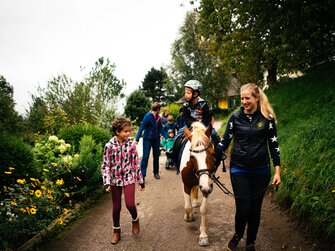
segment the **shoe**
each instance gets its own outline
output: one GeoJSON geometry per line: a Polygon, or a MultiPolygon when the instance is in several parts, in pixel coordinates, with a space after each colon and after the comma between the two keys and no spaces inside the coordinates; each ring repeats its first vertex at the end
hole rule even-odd
{"type": "Polygon", "coordinates": [[[255,251],[256,250],[254,244],[251,244],[246,246],[246,251],[255,251]]]}
{"type": "Polygon", "coordinates": [[[154,178],[159,179],[160,179],[160,178],[159,174],[154,174],[154,178]]]}
{"type": "Polygon", "coordinates": [[[111,244],[116,245],[114,244],[118,244],[121,238],[121,231],[120,227],[115,228],[116,227],[112,227],[114,228],[113,233],[111,241],[111,244]]]}
{"type": "Polygon", "coordinates": [[[138,235],[140,233],[140,229],[139,220],[138,215],[136,220],[132,220],[132,232],[134,235],[138,235]]]}
{"type": "Polygon", "coordinates": [[[174,158],[173,153],[172,151],[166,151],[165,153],[168,158],[173,159],[174,158]]]}
{"type": "Polygon", "coordinates": [[[237,238],[239,237],[235,234],[232,239],[231,239],[227,245],[227,250],[230,251],[236,251],[237,249],[237,248],[240,238],[237,238]]]}

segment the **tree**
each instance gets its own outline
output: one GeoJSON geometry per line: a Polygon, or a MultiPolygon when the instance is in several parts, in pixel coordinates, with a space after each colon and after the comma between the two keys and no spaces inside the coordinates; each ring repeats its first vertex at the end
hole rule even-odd
{"type": "Polygon", "coordinates": [[[164,83],[167,76],[166,72],[162,67],[158,70],[153,67],[152,67],[148,73],[146,74],[144,79],[142,83],[142,89],[145,95],[155,101],[159,101],[165,97],[166,92],[164,88],[164,83]]]}
{"type": "Polygon", "coordinates": [[[55,111],[59,109],[66,114],[70,124],[75,124],[83,122],[87,122],[104,127],[107,125],[114,116],[117,102],[123,97],[122,90],[125,85],[124,81],[119,80],[114,74],[115,69],[115,65],[110,63],[109,59],[105,59],[102,57],[96,61],[94,66],[89,73],[81,82],[75,82],[70,78],[64,74],[54,77],[49,81],[46,89],[40,89],[41,95],[43,99],[48,105],[49,111],[55,111]]]}
{"type": "Polygon", "coordinates": [[[45,102],[41,97],[38,97],[32,96],[33,103],[30,105],[29,110],[25,111],[27,112],[27,117],[25,120],[27,127],[30,132],[37,133],[43,133],[45,132],[44,121],[46,116],[48,112],[47,104],[45,102]]]}
{"type": "Polygon", "coordinates": [[[184,84],[191,79],[196,79],[203,83],[204,87],[204,90],[201,96],[209,100],[214,104],[221,97],[225,95],[227,82],[225,72],[216,55],[214,55],[209,51],[211,50],[204,41],[199,29],[199,14],[196,12],[189,12],[186,16],[184,23],[179,30],[178,39],[173,43],[172,50],[172,60],[170,69],[171,73],[171,77],[176,84],[177,88],[178,100],[184,91],[184,84]]]}
{"type": "Polygon", "coordinates": [[[139,125],[145,114],[149,110],[151,106],[151,102],[149,98],[144,94],[144,92],[139,89],[131,93],[127,98],[124,114],[130,118],[134,123],[139,125]]]}
{"type": "Polygon", "coordinates": [[[13,88],[1,74],[0,77],[0,118],[1,116],[0,125],[0,131],[4,132],[8,132],[12,134],[18,134],[22,133],[24,129],[23,118],[22,116],[18,114],[15,110],[15,103],[13,97],[14,93],[14,89],[13,88]]]}
{"type": "Polygon", "coordinates": [[[258,82],[262,80],[264,69],[268,71],[268,84],[276,81],[277,73],[284,73],[288,71],[298,70],[310,65],[333,57],[335,53],[335,33],[334,2],[325,0],[315,2],[298,0],[267,1],[257,0],[236,1],[232,0],[201,0],[199,9],[201,26],[201,32],[209,46],[213,49],[213,53],[219,56],[221,63],[232,72],[243,82],[251,81],[258,82]]]}

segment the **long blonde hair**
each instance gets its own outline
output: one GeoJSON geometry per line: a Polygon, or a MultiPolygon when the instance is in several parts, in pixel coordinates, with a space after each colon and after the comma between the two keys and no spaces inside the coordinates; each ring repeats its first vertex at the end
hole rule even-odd
{"type": "Polygon", "coordinates": [[[260,108],[262,114],[266,119],[271,120],[273,117],[276,122],[276,116],[272,107],[269,102],[267,97],[262,89],[257,86],[256,84],[252,83],[248,83],[242,86],[240,91],[250,91],[250,92],[255,98],[259,98],[259,102],[260,108]]]}

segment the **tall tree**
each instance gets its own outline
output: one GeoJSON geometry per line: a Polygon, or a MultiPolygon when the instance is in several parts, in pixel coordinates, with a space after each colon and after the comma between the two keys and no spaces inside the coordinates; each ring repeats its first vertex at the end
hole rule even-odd
{"type": "Polygon", "coordinates": [[[202,82],[204,86],[204,90],[201,95],[210,101],[214,104],[221,97],[226,93],[226,86],[227,84],[225,70],[222,68],[217,56],[211,53],[211,49],[205,41],[199,30],[199,14],[196,12],[189,12],[186,16],[185,20],[179,31],[178,37],[173,44],[172,48],[171,77],[176,84],[177,88],[178,98],[182,96],[184,83],[191,79],[196,79],[202,82]]]}
{"type": "Polygon", "coordinates": [[[226,0],[201,0],[198,11],[201,15],[201,32],[205,37],[208,44],[213,48],[213,52],[220,57],[220,60],[225,67],[236,73],[243,82],[250,81],[261,81],[263,69],[269,70],[268,80],[270,84],[276,81],[276,74],[294,70],[302,69],[308,65],[333,57],[335,53],[335,44],[334,1],[324,0],[319,1],[289,0],[273,1],[251,0],[242,1],[226,0]]]}
{"type": "Polygon", "coordinates": [[[150,109],[151,102],[150,102],[149,98],[147,98],[143,91],[141,91],[140,89],[133,91],[127,98],[124,114],[137,124],[139,125],[146,112],[150,109]]]}
{"type": "Polygon", "coordinates": [[[13,86],[11,86],[9,82],[8,83],[4,76],[0,75],[0,118],[1,116],[0,125],[0,131],[3,132],[8,132],[14,134],[20,134],[24,131],[23,117],[20,115],[18,113],[15,109],[15,104],[13,96],[14,96],[14,91],[13,86]]]}
{"type": "Polygon", "coordinates": [[[162,67],[158,70],[153,67],[146,74],[142,83],[142,90],[145,94],[146,96],[151,98],[152,100],[159,101],[163,99],[166,94],[166,90],[164,88],[164,84],[166,80],[167,76],[167,74],[164,68],[162,67]]]}

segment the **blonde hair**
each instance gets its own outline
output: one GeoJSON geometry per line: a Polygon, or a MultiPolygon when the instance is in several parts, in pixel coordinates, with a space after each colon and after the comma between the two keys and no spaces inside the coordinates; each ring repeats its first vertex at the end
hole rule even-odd
{"type": "Polygon", "coordinates": [[[276,122],[276,116],[272,107],[269,102],[267,97],[262,89],[257,86],[256,84],[252,83],[248,83],[242,86],[240,91],[250,91],[250,92],[255,98],[259,98],[259,102],[260,108],[262,114],[266,119],[270,120],[273,118],[276,122]]]}

